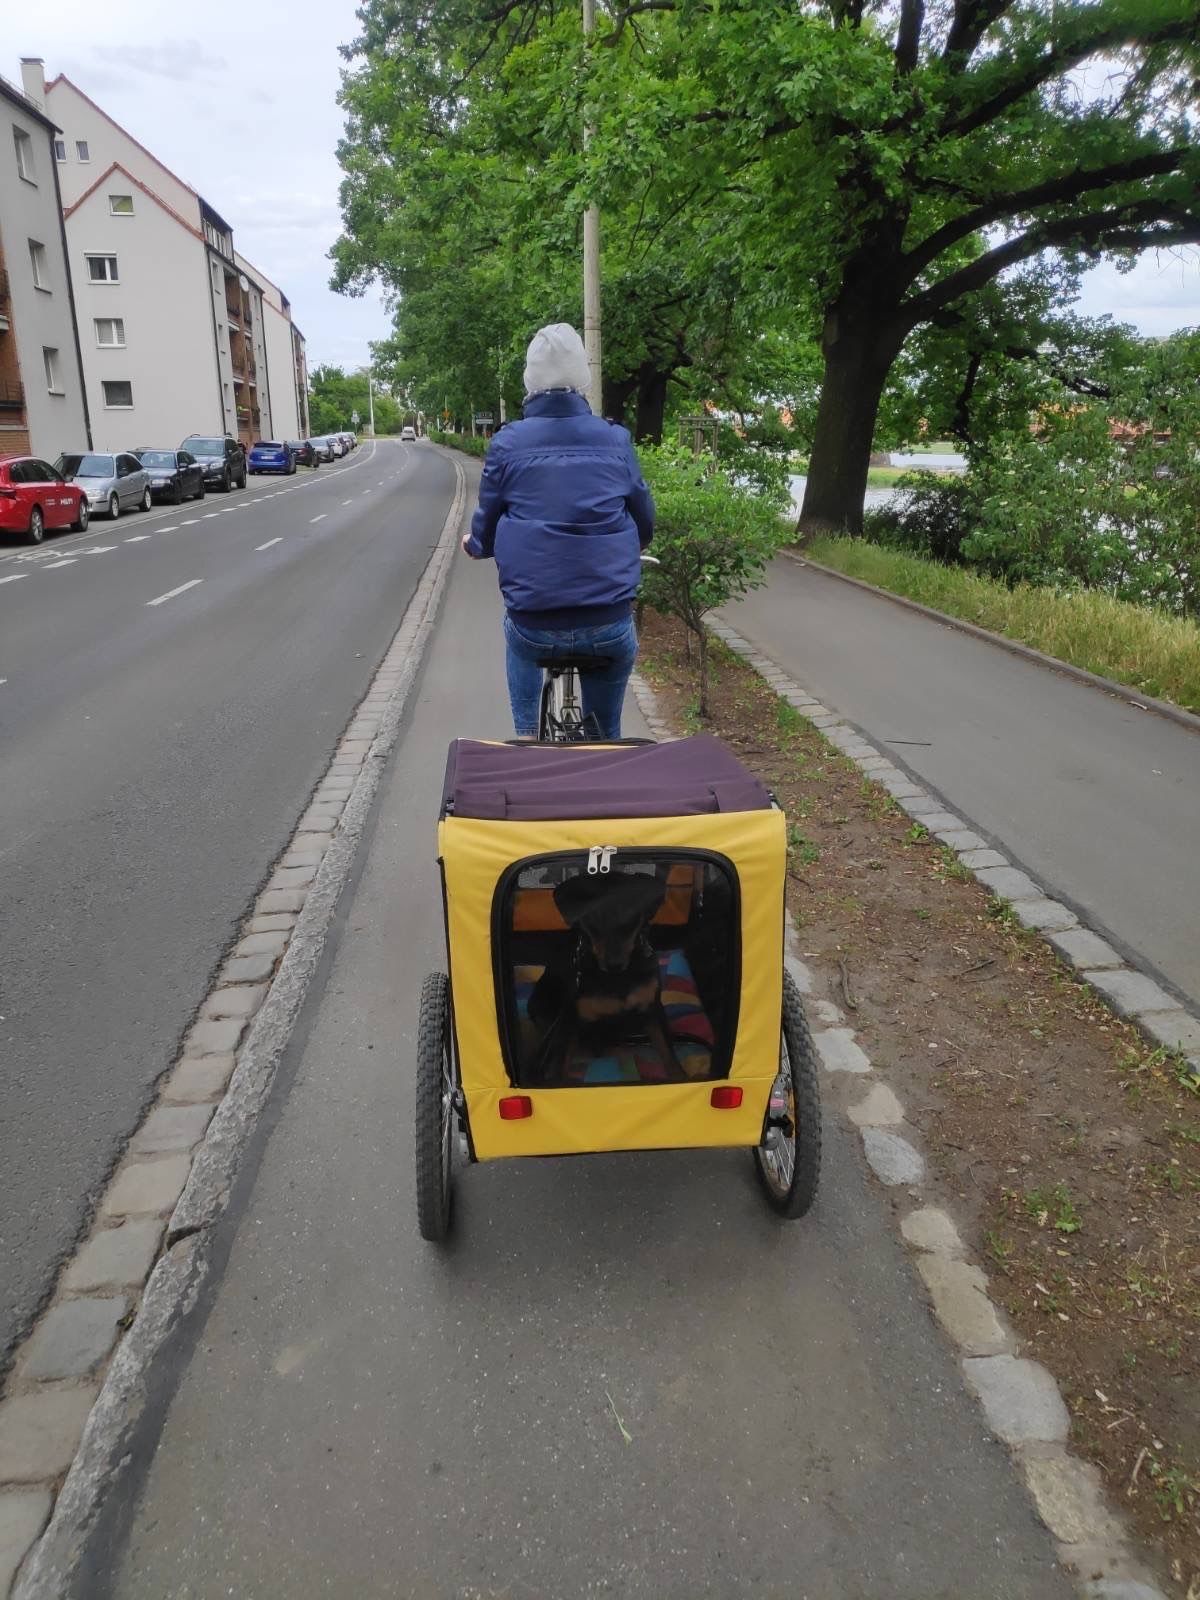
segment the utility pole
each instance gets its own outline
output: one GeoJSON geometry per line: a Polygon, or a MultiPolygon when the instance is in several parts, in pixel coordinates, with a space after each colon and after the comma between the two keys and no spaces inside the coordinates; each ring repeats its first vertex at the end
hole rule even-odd
{"type": "MultiPolygon", "coordinates": [[[[600,277],[600,222],[598,205],[592,204],[585,210],[583,239],[584,313],[584,340],[589,362],[590,380],[588,398],[593,413],[598,416],[603,415],[600,277]]],[[[595,0],[583,0],[583,30],[585,41],[585,61],[595,29],[595,0]]],[[[585,124],[583,134],[585,151],[590,143],[593,131],[591,124],[585,124]]]]}
{"type": "Polygon", "coordinates": [[[373,374],[369,369],[368,373],[369,389],[369,431],[372,438],[375,436],[375,430],[373,404],[373,374]]]}

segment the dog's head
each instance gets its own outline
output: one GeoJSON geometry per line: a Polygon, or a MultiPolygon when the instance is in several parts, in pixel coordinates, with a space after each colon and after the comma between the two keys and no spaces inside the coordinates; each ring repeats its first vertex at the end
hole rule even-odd
{"type": "Polygon", "coordinates": [[[667,887],[659,878],[641,874],[611,872],[604,875],[571,877],[554,889],[555,903],[565,922],[587,939],[597,964],[604,972],[619,973],[628,968],[640,935],[663,901],[667,887]]]}

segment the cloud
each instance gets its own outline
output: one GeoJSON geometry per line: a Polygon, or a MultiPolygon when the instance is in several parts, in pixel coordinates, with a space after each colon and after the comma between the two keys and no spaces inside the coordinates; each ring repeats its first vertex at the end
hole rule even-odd
{"type": "Polygon", "coordinates": [[[138,72],[160,79],[182,82],[213,76],[227,68],[225,58],[207,52],[197,40],[185,39],[151,45],[96,46],[92,53],[96,60],[115,69],[138,72]]]}

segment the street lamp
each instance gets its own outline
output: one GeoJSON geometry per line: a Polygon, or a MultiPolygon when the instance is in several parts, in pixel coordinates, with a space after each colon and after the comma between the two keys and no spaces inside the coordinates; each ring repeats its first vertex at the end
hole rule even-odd
{"type": "MultiPolygon", "coordinates": [[[[593,413],[598,416],[603,415],[600,279],[600,223],[598,206],[593,203],[585,209],[583,237],[584,339],[588,357],[590,377],[588,399],[593,413]]],[[[595,30],[595,0],[583,0],[583,32],[587,49],[595,30]]],[[[585,123],[583,134],[585,152],[589,145],[594,131],[589,123],[585,123]]]]}

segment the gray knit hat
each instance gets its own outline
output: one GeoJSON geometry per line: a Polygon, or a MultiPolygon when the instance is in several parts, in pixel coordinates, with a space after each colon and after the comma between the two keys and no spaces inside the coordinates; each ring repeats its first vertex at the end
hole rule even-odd
{"type": "Polygon", "coordinates": [[[590,384],[590,370],[586,351],[580,335],[571,325],[560,323],[546,326],[538,330],[529,344],[524,375],[525,393],[529,395],[551,389],[570,389],[586,394],[590,384]]]}

